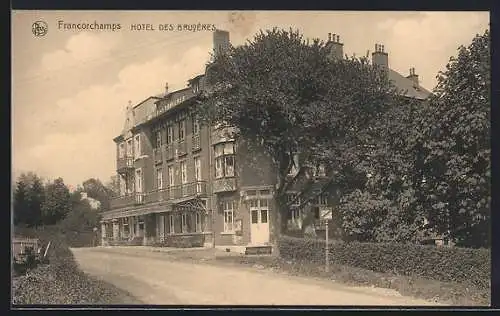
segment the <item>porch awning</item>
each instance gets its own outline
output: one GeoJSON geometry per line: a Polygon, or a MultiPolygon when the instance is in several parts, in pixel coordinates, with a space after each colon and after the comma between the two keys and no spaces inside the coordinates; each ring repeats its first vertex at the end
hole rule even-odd
{"type": "Polygon", "coordinates": [[[206,205],[205,205],[203,200],[196,198],[198,199],[193,199],[175,204],[173,206],[173,210],[188,211],[207,211],[206,205]]]}
{"type": "Polygon", "coordinates": [[[172,212],[172,205],[159,205],[157,206],[152,206],[145,208],[136,209],[122,210],[104,213],[103,216],[103,221],[108,221],[114,219],[127,217],[138,216],[157,213],[172,212]]]}

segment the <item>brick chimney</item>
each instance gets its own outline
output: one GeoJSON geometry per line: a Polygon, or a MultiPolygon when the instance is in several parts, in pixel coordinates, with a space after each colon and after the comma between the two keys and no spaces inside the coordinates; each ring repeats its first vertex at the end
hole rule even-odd
{"type": "Polygon", "coordinates": [[[330,58],[335,59],[342,59],[343,57],[343,43],[340,43],[340,36],[336,34],[328,33],[328,40],[326,44],[326,46],[329,50],[330,54],[329,53],[330,58]]]}
{"type": "Polygon", "coordinates": [[[215,31],[213,35],[213,42],[214,56],[217,56],[222,52],[228,49],[230,44],[229,36],[229,32],[227,31],[219,30],[215,30],[215,31]]]}
{"type": "Polygon", "coordinates": [[[379,66],[383,68],[387,69],[389,68],[388,61],[388,53],[386,53],[384,49],[384,45],[376,44],[375,45],[375,50],[372,54],[372,64],[375,65],[379,66]]]}
{"type": "Polygon", "coordinates": [[[415,67],[414,69],[413,67],[409,69],[409,75],[405,78],[412,80],[414,88],[418,89],[419,85],[419,77],[415,72],[415,67]]]}

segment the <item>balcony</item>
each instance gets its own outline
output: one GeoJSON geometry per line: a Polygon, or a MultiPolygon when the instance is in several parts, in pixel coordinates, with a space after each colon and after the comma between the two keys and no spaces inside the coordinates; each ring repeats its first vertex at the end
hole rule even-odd
{"type": "Polygon", "coordinates": [[[192,137],[192,151],[196,151],[201,149],[201,139],[200,134],[194,134],[192,137]]]}
{"type": "Polygon", "coordinates": [[[148,193],[145,197],[145,203],[152,203],[166,201],[170,199],[170,190],[167,188],[162,188],[164,189],[159,189],[148,193]]]}
{"type": "Polygon", "coordinates": [[[145,193],[135,193],[135,203],[138,204],[144,204],[145,197],[145,193]]]}
{"type": "Polygon", "coordinates": [[[110,200],[110,208],[113,209],[125,207],[134,205],[143,204],[145,200],[145,193],[131,193],[126,195],[114,198],[110,200]]]}
{"type": "Polygon", "coordinates": [[[181,199],[191,197],[206,195],[206,181],[198,181],[196,182],[190,183],[174,186],[169,188],[170,199],[181,199]]]}
{"type": "Polygon", "coordinates": [[[185,140],[179,140],[176,144],[176,151],[177,157],[179,157],[187,154],[187,144],[185,140]]]}
{"type": "Polygon", "coordinates": [[[124,172],[128,170],[129,169],[133,169],[134,167],[133,162],[133,158],[131,157],[124,157],[122,158],[118,158],[117,161],[117,171],[120,172],[124,172]]]}
{"type": "Polygon", "coordinates": [[[165,201],[182,199],[184,200],[196,197],[206,196],[207,192],[207,185],[205,181],[196,181],[198,182],[189,183],[156,190],[146,193],[133,193],[123,196],[111,199],[110,203],[111,209],[115,209],[119,208],[145,204],[154,203],[165,201]]]}
{"type": "Polygon", "coordinates": [[[154,163],[157,164],[162,163],[163,159],[163,154],[162,147],[158,147],[160,148],[154,148],[153,151],[154,163]]]}
{"type": "Polygon", "coordinates": [[[237,188],[236,183],[236,179],[234,178],[220,178],[222,179],[218,179],[214,180],[213,185],[213,192],[215,193],[228,192],[235,191],[237,188]]]}

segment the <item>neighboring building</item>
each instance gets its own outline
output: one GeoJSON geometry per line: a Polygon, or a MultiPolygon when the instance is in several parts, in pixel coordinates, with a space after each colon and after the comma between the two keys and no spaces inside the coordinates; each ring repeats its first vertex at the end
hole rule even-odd
{"type": "Polygon", "coordinates": [[[101,205],[100,201],[97,200],[93,198],[88,197],[87,193],[85,192],[81,192],[81,200],[86,200],[89,204],[92,210],[97,210],[99,209],[101,205]]]}
{"type": "MultiPolygon", "coordinates": [[[[168,92],[168,84],[164,94],[147,98],[134,106],[128,105],[124,129],[114,140],[117,147],[117,170],[120,186],[120,196],[111,201],[111,210],[103,213],[102,230],[103,244],[150,244],[179,245],[188,239],[199,245],[260,245],[269,244],[273,190],[275,182],[274,175],[269,158],[257,150],[248,151],[244,140],[236,142],[230,138],[227,128],[210,127],[199,123],[194,108],[194,96],[205,88],[204,74],[189,80],[189,87],[176,91],[168,92]]],[[[388,56],[378,44],[373,56],[373,62],[387,67],[389,71],[389,77],[409,97],[425,99],[430,93],[418,85],[418,78],[413,71],[407,78],[388,68],[388,56]]],[[[229,45],[229,32],[215,31],[214,36],[214,49],[215,55],[229,45]]],[[[343,46],[337,37],[328,35],[333,57],[343,57],[343,46]]],[[[292,207],[288,221],[291,228],[301,228],[303,215],[292,207]]],[[[310,168],[310,175],[318,179],[319,184],[329,171],[325,166],[315,166],[310,168]]],[[[318,218],[320,207],[330,203],[331,199],[321,196],[313,207],[318,218]]],[[[292,177],[297,169],[290,171],[292,177]]]]}

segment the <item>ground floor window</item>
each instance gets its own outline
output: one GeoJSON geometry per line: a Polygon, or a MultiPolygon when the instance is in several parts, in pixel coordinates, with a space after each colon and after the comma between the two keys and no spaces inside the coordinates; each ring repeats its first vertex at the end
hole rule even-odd
{"type": "Polygon", "coordinates": [[[195,215],[195,231],[197,232],[201,232],[202,230],[202,221],[201,214],[198,212],[196,212],[195,215]]]}
{"type": "Polygon", "coordinates": [[[174,217],[173,215],[169,215],[169,232],[170,234],[174,234],[175,232],[174,217]]]}
{"type": "Polygon", "coordinates": [[[112,238],[113,236],[113,229],[112,225],[108,223],[109,224],[105,224],[106,233],[106,237],[108,238],[112,238]]]}
{"type": "Polygon", "coordinates": [[[187,233],[188,231],[188,226],[187,215],[186,213],[182,213],[181,216],[181,232],[183,233],[187,233]]]}
{"type": "Polygon", "coordinates": [[[234,230],[234,218],[233,201],[224,201],[223,203],[224,223],[224,232],[233,232],[234,230]]]}
{"type": "Polygon", "coordinates": [[[142,237],[144,236],[144,230],[145,226],[144,223],[144,219],[140,219],[139,218],[138,223],[139,236],[142,237]]]}
{"type": "Polygon", "coordinates": [[[125,238],[129,237],[130,233],[129,220],[128,218],[123,218],[123,234],[125,238]]]}

